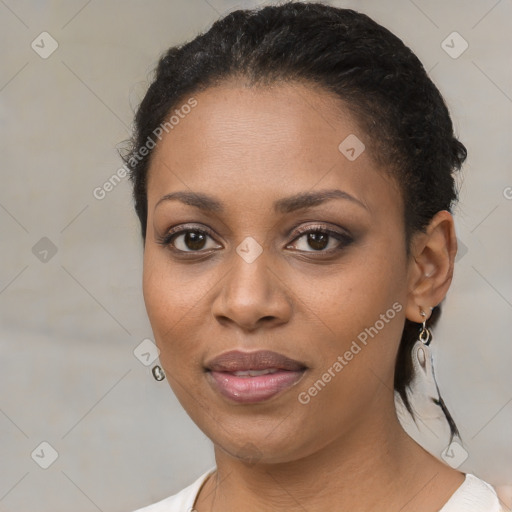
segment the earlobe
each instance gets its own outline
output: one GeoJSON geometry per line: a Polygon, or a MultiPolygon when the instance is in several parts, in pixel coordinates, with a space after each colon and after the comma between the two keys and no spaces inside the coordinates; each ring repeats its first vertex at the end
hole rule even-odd
{"type": "Polygon", "coordinates": [[[412,241],[408,281],[408,298],[406,308],[406,316],[409,320],[419,323],[423,321],[419,311],[429,311],[444,299],[451,283],[453,275],[454,263],[457,247],[453,218],[448,211],[444,210],[439,212],[434,216],[424,232],[419,233],[412,241]]]}

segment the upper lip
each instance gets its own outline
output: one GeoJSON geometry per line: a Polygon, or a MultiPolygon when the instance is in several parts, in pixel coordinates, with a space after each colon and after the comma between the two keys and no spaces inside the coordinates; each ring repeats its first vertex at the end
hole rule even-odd
{"type": "Polygon", "coordinates": [[[292,371],[300,371],[305,369],[306,365],[283,355],[272,351],[264,350],[249,352],[234,350],[223,353],[207,362],[205,366],[207,370],[214,371],[229,372],[253,370],[278,369],[292,371]]]}

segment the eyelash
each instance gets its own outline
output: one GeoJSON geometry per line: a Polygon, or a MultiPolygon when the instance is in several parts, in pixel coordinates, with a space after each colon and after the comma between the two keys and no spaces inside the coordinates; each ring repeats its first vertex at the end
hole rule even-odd
{"type": "MultiPolygon", "coordinates": [[[[350,235],[329,229],[325,226],[319,225],[306,227],[298,228],[292,241],[294,242],[306,235],[311,233],[327,235],[339,241],[340,245],[334,249],[314,251],[316,250],[306,251],[298,251],[302,253],[331,254],[342,250],[354,241],[350,235]]],[[[172,230],[162,236],[157,237],[157,244],[168,247],[176,253],[185,254],[200,254],[209,250],[185,251],[175,248],[172,244],[173,240],[179,236],[187,233],[192,232],[208,236],[214,240],[213,234],[210,230],[203,228],[197,228],[192,226],[176,230],[172,230]]]]}

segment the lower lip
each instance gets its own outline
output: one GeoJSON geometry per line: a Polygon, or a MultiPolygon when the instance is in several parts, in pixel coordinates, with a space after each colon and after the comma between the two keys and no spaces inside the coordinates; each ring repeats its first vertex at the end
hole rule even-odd
{"type": "Polygon", "coordinates": [[[209,380],[222,395],[236,402],[245,403],[255,403],[267,400],[282,391],[293,386],[302,378],[304,371],[287,371],[283,370],[274,373],[251,377],[242,377],[226,372],[213,371],[207,372],[210,376],[209,380]]]}

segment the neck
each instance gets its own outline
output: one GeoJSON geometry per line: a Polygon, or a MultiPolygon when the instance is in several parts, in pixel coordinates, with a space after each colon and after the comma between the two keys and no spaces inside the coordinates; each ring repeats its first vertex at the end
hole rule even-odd
{"type": "MultiPolygon", "coordinates": [[[[274,464],[249,464],[233,457],[216,447],[215,451],[217,471],[209,483],[207,491],[201,493],[196,505],[197,512],[225,512],[244,510],[248,512],[266,510],[294,512],[308,510],[378,510],[382,512],[402,509],[407,502],[409,507],[413,502],[415,510],[439,510],[451,494],[445,492],[437,501],[424,497],[439,489],[440,475],[446,476],[444,465],[423,449],[406,434],[398,421],[393,407],[387,418],[374,414],[341,437],[333,440],[314,453],[292,461],[274,464]],[[429,508],[428,504],[437,503],[436,508],[429,508]]],[[[458,471],[457,482],[453,481],[454,471],[446,467],[451,474],[451,492],[463,481],[458,471]]]]}

